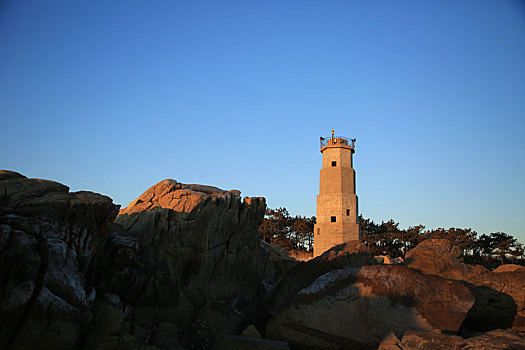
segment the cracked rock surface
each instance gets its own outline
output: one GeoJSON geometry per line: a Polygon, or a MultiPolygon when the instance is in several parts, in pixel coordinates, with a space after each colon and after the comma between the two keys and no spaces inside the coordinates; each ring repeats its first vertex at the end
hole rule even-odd
{"type": "Polygon", "coordinates": [[[106,196],[84,191],[70,193],[68,187],[53,181],[32,179],[11,171],[0,171],[0,349],[132,349],[146,346],[159,349],[206,348],[224,333],[239,334],[247,325],[255,323],[259,297],[265,291],[261,282],[268,273],[269,252],[261,244],[257,229],[264,215],[265,203],[263,198],[240,198],[240,191],[225,191],[209,186],[179,184],[173,180],[165,180],[152,187],[122,211],[106,196]]]}
{"type": "Polygon", "coordinates": [[[94,281],[98,263],[118,208],[109,197],[85,191],[70,193],[68,187],[52,181],[31,179],[14,172],[0,170],[0,275],[1,281],[0,300],[1,304],[0,311],[1,326],[0,331],[0,347],[69,349],[75,346],[82,337],[92,317],[91,309],[96,295],[94,281]]]}
{"type": "MultiPolygon", "coordinates": [[[[240,198],[240,191],[226,191],[210,186],[180,184],[173,180],[164,180],[153,186],[120,212],[115,222],[122,226],[122,235],[136,242],[136,257],[123,263],[104,277],[104,290],[121,296],[123,303],[134,305],[134,320],[148,320],[154,324],[165,322],[175,323],[184,329],[194,328],[192,324],[198,323],[212,339],[214,331],[235,334],[256,321],[257,309],[262,291],[261,282],[269,261],[269,254],[261,245],[257,228],[263,219],[265,208],[265,198],[240,198]],[[130,274],[122,274],[123,269],[129,270],[130,274]]],[[[185,334],[191,338],[193,334],[185,334]]]]}

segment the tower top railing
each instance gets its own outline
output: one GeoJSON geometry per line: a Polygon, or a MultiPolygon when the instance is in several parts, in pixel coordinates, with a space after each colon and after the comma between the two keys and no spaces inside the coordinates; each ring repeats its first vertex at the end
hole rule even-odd
{"type": "Polygon", "coordinates": [[[333,135],[329,137],[320,137],[320,148],[322,148],[329,145],[345,145],[353,147],[355,147],[356,138],[352,139],[347,137],[339,136],[333,136],[333,135]]]}

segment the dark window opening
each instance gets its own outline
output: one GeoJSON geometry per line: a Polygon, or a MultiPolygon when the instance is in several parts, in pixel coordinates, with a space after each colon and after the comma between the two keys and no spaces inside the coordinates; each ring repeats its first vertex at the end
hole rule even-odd
{"type": "Polygon", "coordinates": [[[349,216],[350,214],[350,209],[347,209],[346,211],[346,215],[349,216]]]}
{"type": "Polygon", "coordinates": [[[320,235],[320,228],[318,228],[317,231],[317,235],[320,235]]]}
{"type": "Polygon", "coordinates": [[[332,161],[331,165],[332,167],[336,167],[337,162],[336,161],[332,161]]]}
{"type": "Polygon", "coordinates": [[[331,222],[336,222],[336,216],[331,216],[331,222]]]}

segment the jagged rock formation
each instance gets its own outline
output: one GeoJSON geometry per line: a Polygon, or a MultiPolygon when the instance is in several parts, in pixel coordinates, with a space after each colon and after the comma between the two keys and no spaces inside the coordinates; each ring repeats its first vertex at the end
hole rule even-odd
{"type": "Polygon", "coordinates": [[[104,291],[121,296],[122,303],[134,305],[132,318],[137,320],[136,327],[144,328],[141,341],[154,336],[154,325],[161,323],[171,323],[188,330],[193,323],[199,323],[207,333],[215,331],[230,334],[239,334],[247,325],[255,322],[258,301],[264,291],[261,285],[268,263],[268,253],[261,245],[257,229],[263,217],[265,209],[265,198],[245,198],[242,202],[238,191],[224,191],[214,187],[180,184],[173,180],[163,180],[149,189],[120,213],[115,222],[123,226],[122,236],[130,240],[137,249],[131,259],[119,259],[120,253],[115,254],[116,260],[101,282],[101,287],[104,291]]]}
{"type": "Polygon", "coordinates": [[[1,305],[0,310],[0,348],[22,349],[27,348],[70,349],[77,345],[86,333],[93,316],[92,309],[96,297],[95,280],[105,243],[118,209],[108,197],[85,191],[70,193],[68,187],[52,181],[31,179],[14,172],[0,171],[0,277],[2,282],[0,294],[1,305]]]}
{"type": "Polygon", "coordinates": [[[438,275],[447,278],[464,282],[476,297],[476,302],[465,321],[464,327],[473,330],[485,331],[500,328],[508,328],[512,327],[525,332],[525,268],[514,265],[510,266],[504,265],[492,272],[479,265],[468,265],[463,263],[461,259],[461,250],[446,239],[430,239],[424,241],[406,254],[406,264],[411,268],[416,269],[426,274],[438,275]]]}
{"type": "Polygon", "coordinates": [[[117,225],[113,223],[119,209],[108,197],[86,191],[70,193],[68,187],[52,181],[29,179],[15,172],[1,171],[0,177],[0,276],[2,283],[0,298],[0,347],[16,349],[47,348],[59,349],[92,348],[130,349],[140,345],[156,346],[160,348],[178,348],[182,345],[204,348],[223,333],[239,334],[249,324],[255,323],[258,301],[265,290],[262,283],[266,275],[266,286],[271,287],[273,275],[267,271],[269,252],[261,245],[257,228],[264,214],[265,204],[263,198],[246,198],[242,202],[238,191],[223,191],[214,187],[180,184],[168,179],[155,185],[120,213],[117,225]]]}

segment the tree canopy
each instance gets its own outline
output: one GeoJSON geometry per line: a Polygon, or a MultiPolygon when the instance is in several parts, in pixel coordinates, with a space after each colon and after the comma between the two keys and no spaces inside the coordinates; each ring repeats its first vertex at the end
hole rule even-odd
{"type": "Polygon", "coordinates": [[[293,250],[300,250],[311,251],[313,248],[313,230],[316,220],[315,216],[309,218],[301,216],[292,217],[285,208],[271,209],[267,207],[265,214],[264,222],[260,225],[259,230],[262,234],[263,240],[271,244],[278,244],[288,251],[293,250]]]}
{"type": "Polygon", "coordinates": [[[391,220],[377,224],[371,220],[360,216],[360,222],[362,241],[374,255],[388,255],[392,257],[405,257],[406,253],[420,242],[430,238],[443,238],[449,240],[462,249],[463,258],[467,262],[481,264],[491,267],[510,262],[523,264],[525,260],[523,245],[512,236],[506,233],[500,232],[479,235],[470,228],[457,228],[453,227],[448,229],[440,228],[425,231],[425,226],[421,225],[412,226],[407,229],[400,229],[399,224],[391,220]]]}
{"type": "MultiPolygon", "coordinates": [[[[470,228],[440,228],[428,230],[422,225],[411,226],[406,229],[401,229],[398,223],[391,219],[385,222],[377,223],[370,219],[360,216],[359,220],[361,231],[361,239],[373,255],[386,255],[405,258],[406,253],[422,241],[429,238],[443,238],[448,239],[461,248],[465,262],[481,264],[491,267],[510,262],[521,264],[525,264],[524,246],[511,235],[503,232],[496,232],[478,235],[478,233],[470,228]]],[[[296,251],[304,251],[311,252],[313,248],[313,232],[317,217],[291,216],[285,207],[276,209],[267,208],[263,222],[259,227],[263,240],[271,244],[278,244],[289,252],[296,251]]]]}

